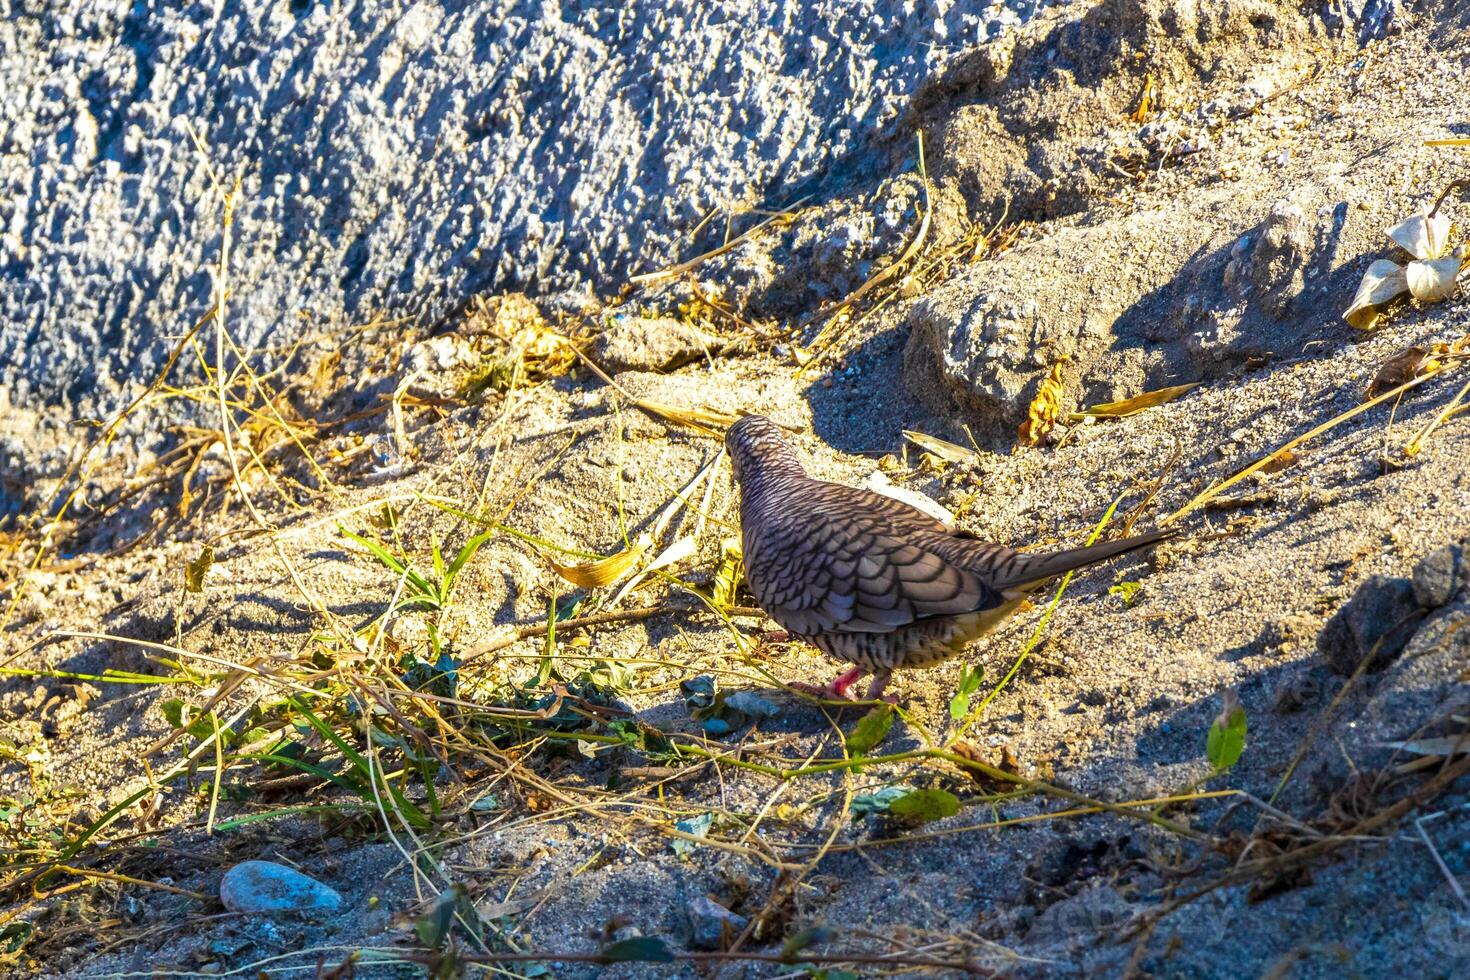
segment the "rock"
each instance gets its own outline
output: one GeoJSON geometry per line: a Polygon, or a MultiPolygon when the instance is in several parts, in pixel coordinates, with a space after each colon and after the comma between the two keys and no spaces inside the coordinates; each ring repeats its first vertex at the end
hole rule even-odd
{"type": "Polygon", "coordinates": [[[634,267],[657,268],[721,243],[725,222],[712,220],[692,243],[687,232],[709,208],[816,179],[891,118],[961,39],[967,47],[1020,20],[1006,5],[938,4],[927,21],[902,4],[860,0],[828,11],[785,2],[758,16],[748,0],[670,6],[662,1],[539,7],[511,16],[490,7],[409,0],[277,3],[252,10],[224,4],[202,29],[197,11],[178,4],[83,4],[65,16],[0,16],[0,295],[0,388],[38,391],[38,403],[77,402],[64,415],[106,416],[130,398],[122,381],[153,378],[173,344],[165,335],[181,315],[197,316],[206,304],[221,219],[183,120],[208,118],[216,170],[246,173],[236,217],[230,318],[242,345],[289,344],[323,320],[410,316],[423,325],[440,321],[470,296],[534,282],[537,292],[617,288],[634,267]]]}
{"type": "Polygon", "coordinates": [[[1276,687],[1272,704],[1272,710],[1279,714],[1291,714],[1318,703],[1324,695],[1325,687],[1322,681],[1313,673],[1308,672],[1292,677],[1276,687]]]}
{"type": "Polygon", "coordinates": [[[1116,931],[1132,917],[1133,906],[1109,885],[1101,884],[1057,902],[1046,908],[1036,919],[1027,935],[1028,942],[1043,945],[1061,944],[1091,937],[1105,931],[1116,931]]]}
{"type": "Polygon", "coordinates": [[[1408,579],[1374,575],[1362,584],[1354,594],[1327,622],[1318,636],[1318,648],[1334,672],[1344,676],[1352,675],[1366,655],[1377,650],[1366,669],[1371,672],[1382,671],[1400,654],[1418,627],[1424,612],[1415,597],[1415,588],[1408,579]]]}
{"type": "Polygon", "coordinates": [[[338,892],[308,876],[289,867],[272,862],[253,860],[234,866],[225,873],[220,884],[220,900],[232,912],[259,914],[287,912],[330,912],[342,907],[343,898],[338,892]]]}
{"type": "Polygon", "coordinates": [[[1447,545],[1427,554],[1417,563],[1412,573],[1412,584],[1414,596],[1419,605],[1426,609],[1434,609],[1449,603],[1470,577],[1470,569],[1467,565],[1463,548],[1457,545],[1447,545]]]}
{"type": "Polygon", "coordinates": [[[1305,286],[1304,276],[1312,255],[1314,229],[1301,205],[1289,199],[1282,199],[1274,203],[1267,217],[1247,235],[1238,240],[1224,271],[1224,282],[1241,300],[1254,299],[1273,316],[1284,316],[1290,314],[1293,303],[1305,286]]]}
{"type": "Polygon", "coordinates": [[[722,950],[747,927],[748,919],[730,911],[706,896],[699,896],[690,903],[688,910],[691,926],[690,946],[695,949],[706,950],[722,950]]]}
{"type": "Polygon", "coordinates": [[[601,367],[611,372],[628,371],[667,371],[697,359],[708,349],[719,346],[719,341],[692,326],[671,318],[648,318],[617,314],[610,317],[594,345],[595,355],[601,367]]]}
{"type": "Polygon", "coordinates": [[[1076,402],[1081,394],[1080,379],[1112,340],[1115,321],[1147,294],[1168,284],[1174,270],[1156,256],[1185,257],[1173,238],[1178,216],[1160,210],[1131,215],[1118,225],[1056,229],[1042,239],[1008,251],[988,262],[964,267],[914,306],[909,318],[911,334],[904,358],[906,380],[913,393],[937,410],[950,402],[1013,429],[1023,418],[1037,386],[1052,364],[1065,357],[1073,366],[1065,372],[1066,401],[1076,402]],[[1100,256],[1090,265],[1075,261],[1081,255],[1100,256]]]}

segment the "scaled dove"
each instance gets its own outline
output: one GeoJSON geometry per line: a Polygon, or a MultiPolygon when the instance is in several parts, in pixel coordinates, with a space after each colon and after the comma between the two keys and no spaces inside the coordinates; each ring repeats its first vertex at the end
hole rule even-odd
{"type": "Polygon", "coordinates": [[[1120,540],[1048,554],[1024,554],[951,528],[910,505],[876,493],[809,477],[778,427],[765,417],[751,414],[729,427],[725,439],[740,492],[740,511],[746,582],[763,610],[787,632],[854,666],[824,688],[799,687],[839,699],[855,699],[849,688],[864,675],[873,674],[867,697],[880,698],[894,669],[930,666],[960,653],[968,643],[994,630],[1033,592],[1058,575],[1157,543],[1174,532],[1156,531],[1120,540]]]}

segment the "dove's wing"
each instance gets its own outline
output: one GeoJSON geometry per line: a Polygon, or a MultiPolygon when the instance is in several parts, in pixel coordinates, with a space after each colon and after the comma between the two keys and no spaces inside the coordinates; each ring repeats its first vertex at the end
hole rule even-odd
{"type": "Polygon", "coordinates": [[[973,547],[976,543],[954,536],[940,522],[901,502],[873,493],[819,481],[805,481],[790,501],[800,506],[778,507],[744,518],[746,576],[761,607],[788,631],[807,636],[833,632],[884,633],[931,617],[957,615],[1001,605],[1005,599],[973,572],[940,555],[952,543],[973,547]]]}

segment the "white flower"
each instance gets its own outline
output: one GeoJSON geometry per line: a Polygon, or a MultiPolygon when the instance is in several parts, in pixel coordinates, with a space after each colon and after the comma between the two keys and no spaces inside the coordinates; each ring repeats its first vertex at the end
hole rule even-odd
{"type": "Polygon", "coordinates": [[[1457,290],[1457,277],[1465,257],[1465,246],[1451,250],[1447,247],[1451,224],[1446,216],[1422,213],[1411,216],[1386,230],[1386,235],[1415,259],[1404,266],[1387,259],[1374,260],[1365,273],[1352,303],[1342,316],[1358,329],[1370,330],[1376,325],[1384,307],[1406,292],[1420,302],[1435,302],[1451,297],[1457,290]]]}

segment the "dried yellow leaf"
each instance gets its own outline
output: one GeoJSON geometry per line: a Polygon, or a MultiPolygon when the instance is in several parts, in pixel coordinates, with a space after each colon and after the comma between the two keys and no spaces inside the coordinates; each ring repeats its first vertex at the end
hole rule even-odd
{"type": "Polygon", "coordinates": [[[603,588],[615,583],[631,571],[646,550],[650,542],[640,537],[631,546],[604,558],[580,564],[567,566],[548,559],[549,564],[558,575],[574,585],[584,588],[603,588]]]}
{"type": "Polygon", "coordinates": [[[715,571],[711,586],[712,601],[716,608],[722,611],[727,611],[733,607],[741,578],[743,557],[740,539],[733,537],[727,537],[721,541],[721,559],[715,571]]]}
{"type": "Polygon", "coordinates": [[[1152,73],[1148,73],[1145,77],[1142,89],[1136,107],[1130,116],[1132,121],[1139,124],[1145,123],[1152,116],[1157,89],[1157,83],[1152,73]]]}
{"type": "Polygon", "coordinates": [[[1028,407],[1028,418],[1018,429],[1018,440],[1024,446],[1036,446],[1053,429],[1060,414],[1063,391],[1065,361],[1059,361],[1051,369],[1047,377],[1041,382],[1037,394],[1028,407]]]}
{"type": "Polygon", "coordinates": [[[1404,269],[1391,260],[1381,259],[1374,261],[1367,269],[1351,304],[1342,317],[1354,327],[1364,330],[1372,330],[1380,318],[1383,308],[1408,291],[1409,286],[1404,269]]]}
{"type": "Polygon", "coordinates": [[[1145,410],[1174,400],[1198,386],[1199,382],[1194,382],[1160,389],[1148,392],[1126,399],[1094,405],[1071,414],[1069,418],[1075,421],[1086,417],[1103,418],[1122,418],[1137,414],[1145,410]]]}
{"type": "Polygon", "coordinates": [[[961,463],[980,458],[973,449],[913,430],[903,430],[903,436],[925,451],[951,463],[961,463]]]}
{"type": "Polygon", "coordinates": [[[202,593],[205,575],[214,562],[215,554],[213,547],[205,544],[198,557],[187,562],[185,569],[185,587],[187,592],[194,593],[202,593]]]}

